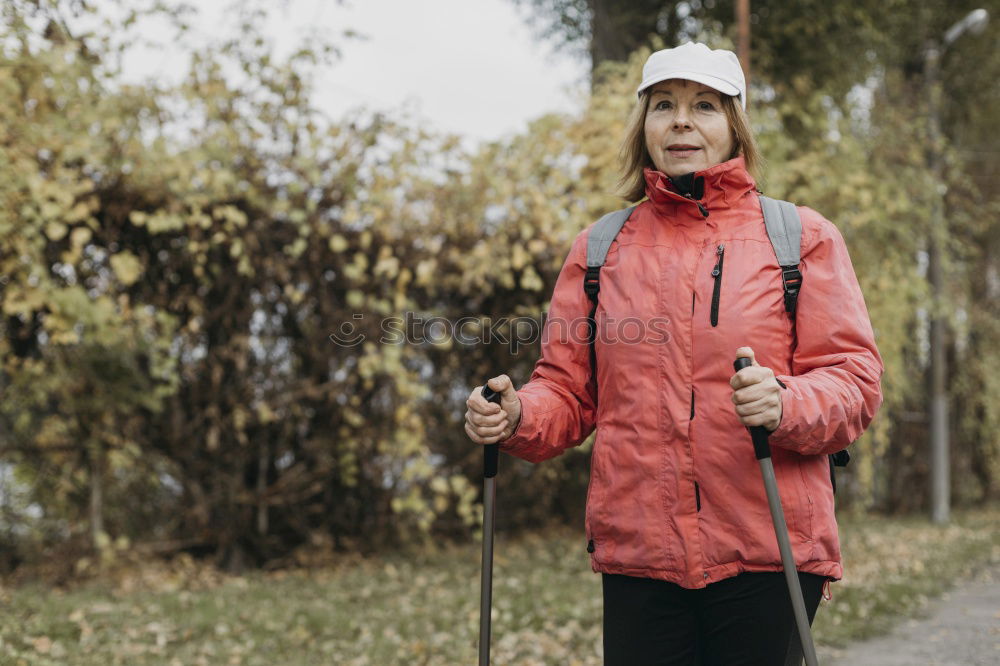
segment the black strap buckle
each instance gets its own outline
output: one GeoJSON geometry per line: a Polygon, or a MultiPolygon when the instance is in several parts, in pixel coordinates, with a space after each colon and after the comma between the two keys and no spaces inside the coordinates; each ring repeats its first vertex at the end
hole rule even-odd
{"type": "Polygon", "coordinates": [[[784,298],[786,313],[794,314],[798,295],[802,282],[802,276],[797,266],[782,266],[782,282],[784,290],[784,298]]]}
{"type": "Polygon", "coordinates": [[[587,295],[596,305],[597,295],[600,289],[599,284],[599,275],[601,267],[599,266],[590,266],[587,267],[583,285],[584,290],[587,295]]]}

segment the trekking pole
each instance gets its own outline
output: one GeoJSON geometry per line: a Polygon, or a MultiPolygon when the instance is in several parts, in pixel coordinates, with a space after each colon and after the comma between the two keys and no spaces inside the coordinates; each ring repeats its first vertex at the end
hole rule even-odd
{"type": "MultiPolygon", "coordinates": [[[[499,443],[484,445],[484,501],[483,542],[481,572],[481,593],[479,647],[479,666],[488,666],[490,658],[491,612],[493,553],[495,509],[495,478],[498,471],[499,443]]],[[[484,384],[481,394],[489,402],[500,404],[500,395],[484,384]]]]}
{"type": "MultiPolygon", "coordinates": [[[[759,463],[765,486],[768,502],[777,539],[784,572],[792,604],[797,627],[807,666],[818,666],[817,658],[800,584],[795,565],[786,524],[778,490],[772,462],[767,430],[761,426],[747,427],[751,435],[756,457],[759,463]]],[[[734,363],[736,372],[751,365],[750,358],[738,357],[734,363]]]]}

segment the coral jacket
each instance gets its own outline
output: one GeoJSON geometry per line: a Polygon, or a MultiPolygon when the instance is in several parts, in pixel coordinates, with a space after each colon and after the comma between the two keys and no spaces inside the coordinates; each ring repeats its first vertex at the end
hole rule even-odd
{"type": "Polygon", "coordinates": [[[583,442],[596,427],[586,511],[586,533],[594,571],[668,580],[690,589],[747,571],[781,571],[781,563],[761,476],[748,432],[735,414],[730,384],[737,347],[752,346],[758,363],[773,370],[782,388],[782,421],[769,440],[797,570],[840,579],[842,567],[827,454],[846,448],[862,434],[881,404],[880,379],[883,369],[867,311],[842,235],[833,224],[809,208],[799,207],[803,230],[800,268],[803,278],[794,324],[786,312],[780,270],[767,234],[753,180],[739,157],[697,173],[705,188],[700,202],[679,195],[660,171],[645,170],[647,200],[638,206],[610,248],[600,279],[595,385],[590,362],[585,323],[592,305],[583,290],[588,228],[578,234],[557,280],[543,334],[541,353],[529,382],[518,391],[523,413],[515,433],[500,444],[503,452],[538,463],[583,442]]]}

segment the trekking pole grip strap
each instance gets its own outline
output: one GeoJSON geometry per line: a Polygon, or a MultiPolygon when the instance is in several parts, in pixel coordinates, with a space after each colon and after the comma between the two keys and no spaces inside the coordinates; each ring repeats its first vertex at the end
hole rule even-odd
{"type": "MultiPolygon", "coordinates": [[[[753,426],[747,428],[750,432],[755,452],[756,459],[761,460],[766,458],[770,458],[771,454],[768,438],[769,432],[762,426],[753,426]]],[[[734,367],[737,373],[742,369],[751,365],[750,359],[746,357],[738,357],[734,363],[734,367]]]]}
{"type": "MultiPolygon", "coordinates": [[[[499,443],[484,445],[484,478],[492,478],[496,476],[498,472],[499,448],[499,443]]],[[[501,397],[500,394],[494,391],[484,384],[481,394],[487,401],[499,405],[501,397]]]]}

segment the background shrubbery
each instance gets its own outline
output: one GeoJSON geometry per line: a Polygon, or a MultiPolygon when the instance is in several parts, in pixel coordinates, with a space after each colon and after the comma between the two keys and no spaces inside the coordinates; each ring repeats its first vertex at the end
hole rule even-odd
{"type": "MultiPolygon", "coordinates": [[[[281,61],[272,54],[260,12],[246,10],[242,38],[197,52],[182,84],[124,85],[120,73],[124,28],[145,15],[104,17],[82,2],[10,0],[0,16],[0,568],[54,560],[72,563],[88,551],[192,552],[231,567],[281,562],[299,547],[324,543],[350,551],[468,531],[478,520],[480,454],[463,435],[464,400],[473,386],[499,371],[526,382],[538,345],[511,354],[505,344],[380,344],[383,317],[503,318],[540,317],[570,243],[579,229],[622,203],[612,195],[618,142],[645,56],[664,42],[646,35],[626,63],[595,55],[594,90],[575,115],[539,117],[525,133],[474,148],[377,113],[333,121],[315,109],[311,73],[335,63],[333,45],[316,44],[281,61]],[[367,339],[357,346],[340,346],[330,339],[348,321],[367,339]]],[[[876,2],[757,2],[751,112],[768,162],[764,192],[814,207],[837,224],[848,242],[886,364],[885,404],[874,426],[853,449],[855,461],[840,477],[839,505],[857,511],[918,511],[925,508],[928,296],[925,251],[932,197],[947,192],[949,356],[955,503],[973,505],[996,497],[1000,455],[1000,197],[995,119],[1000,116],[1000,16],[980,35],[963,38],[944,59],[945,182],[934,182],[928,170],[922,47],[975,4],[876,2]]],[[[537,467],[504,459],[504,529],[580,520],[589,461],[586,446],[537,467]]],[[[655,3],[675,34],[732,47],[731,5],[705,2],[655,3]]],[[[527,2],[543,30],[579,2],[527,2]]],[[[168,11],[174,29],[183,31],[185,11],[168,11]]]]}

